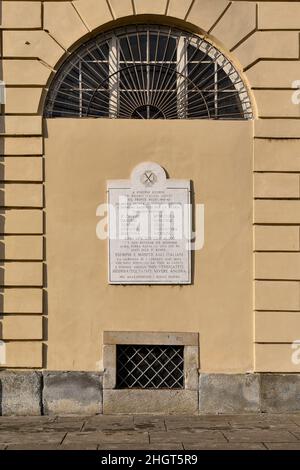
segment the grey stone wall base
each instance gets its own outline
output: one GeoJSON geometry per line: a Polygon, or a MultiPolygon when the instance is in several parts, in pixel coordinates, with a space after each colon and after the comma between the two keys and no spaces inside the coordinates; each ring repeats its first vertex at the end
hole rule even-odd
{"type": "Polygon", "coordinates": [[[251,413],[260,412],[260,378],[258,374],[235,374],[231,375],[223,374],[201,374],[199,380],[199,409],[200,413],[251,413]]]}
{"type": "Polygon", "coordinates": [[[262,374],[260,378],[261,380],[261,411],[271,413],[300,412],[300,374],[262,374]]]}
{"type": "Polygon", "coordinates": [[[43,406],[44,414],[48,415],[57,414],[93,414],[102,413],[102,374],[94,372],[43,372],[43,406]]]}
{"type": "Polygon", "coordinates": [[[29,416],[36,415],[40,415],[42,411],[41,401],[42,393],[42,380],[41,373],[32,371],[28,372],[0,371],[0,414],[5,415],[25,415],[29,416]]]}
{"type": "Polygon", "coordinates": [[[74,414],[98,414],[103,412],[107,414],[182,414],[222,414],[245,413],[300,413],[300,374],[280,374],[276,373],[250,374],[201,374],[199,378],[199,390],[129,390],[103,389],[103,374],[99,372],[50,372],[28,371],[14,371],[2,370],[0,374],[0,414],[7,415],[74,414]]]}
{"type": "Polygon", "coordinates": [[[103,402],[104,406],[103,414],[179,414],[198,414],[198,391],[190,390],[147,390],[128,389],[124,390],[104,390],[103,402]]]}

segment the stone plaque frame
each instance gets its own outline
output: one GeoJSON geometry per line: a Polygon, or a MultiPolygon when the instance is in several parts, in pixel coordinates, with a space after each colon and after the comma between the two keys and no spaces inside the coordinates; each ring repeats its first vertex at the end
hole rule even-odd
{"type": "MultiPolygon", "coordinates": [[[[109,231],[108,284],[127,285],[188,285],[192,283],[192,262],[191,247],[192,225],[191,194],[191,180],[182,180],[168,179],[165,170],[158,164],[151,162],[144,162],[135,167],[129,180],[111,180],[107,182],[107,197],[109,212],[109,231]],[[159,204],[163,204],[169,197],[170,207],[173,204],[182,207],[182,228],[183,238],[179,240],[174,240],[163,238],[155,241],[160,243],[160,248],[165,248],[166,254],[165,259],[168,259],[168,248],[171,256],[177,251],[182,260],[182,272],[178,271],[174,275],[169,266],[165,266],[166,273],[163,275],[154,274],[155,271],[144,277],[137,273],[135,278],[133,273],[120,275],[116,274],[113,267],[117,265],[116,256],[122,252],[120,247],[117,253],[118,242],[114,240],[111,234],[116,228],[117,222],[112,223],[111,208],[116,206],[116,198],[122,196],[130,196],[135,195],[137,202],[141,194],[145,197],[150,199],[155,197],[159,204]],[[173,242],[173,251],[169,248],[173,242]],[[178,243],[175,250],[175,243],[178,243]]],[[[130,241],[128,241],[128,253],[131,253],[130,246],[130,241]]],[[[160,255],[162,259],[165,257],[160,255]]],[[[148,270],[150,266],[146,266],[148,270]]]]}

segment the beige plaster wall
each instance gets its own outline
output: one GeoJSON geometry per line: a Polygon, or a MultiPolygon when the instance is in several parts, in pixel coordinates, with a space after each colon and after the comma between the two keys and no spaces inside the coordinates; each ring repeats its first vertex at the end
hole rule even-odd
{"type": "Polygon", "coordinates": [[[102,332],[107,330],[200,332],[201,370],[216,371],[244,372],[253,368],[252,257],[252,169],[253,122],[246,122],[182,121],[152,121],[49,119],[46,123],[48,136],[45,140],[45,197],[47,209],[46,240],[46,256],[48,307],[48,369],[96,369],[101,361],[102,332]],[[194,286],[121,286],[107,285],[107,242],[96,238],[96,225],[100,219],[96,217],[97,206],[106,201],[106,180],[128,178],[134,166],[145,160],[157,162],[164,167],[172,178],[192,179],[195,202],[205,204],[205,247],[195,253],[194,286]]]}
{"type": "MultiPolygon", "coordinates": [[[[44,150],[45,131],[42,126],[43,101],[49,83],[63,59],[89,37],[120,22],[149,21],[180,25],[195,32],[207,34],[238,67],[251,92],[255,114],[252,145],[246,138],[243,151],[247,156],[253,144],[254,188],[254,244],[255,262],[253,274],[254,284],[254,310],[248,336],[254,331],[254,347],[250,366],[259,371],[300,371],[300,365],[291,363],[292,343],[300,337],[300,272],[299,247],[300,208],[299,187],[300,106],[291,102],[295,89],[294,80],[300,80],[299,69],[300,2],[285,1],[169,0],[127,0],[21,1],[5,0],[1,2],[0,29],[0,80],[5,80],[7,100],[0,117],[1,192],[0,227],[1,236],[0,305],[0,339],[6,343],[6,367],[47,367],[47,346],[49,347],[49,363],[54,365],[50,340],[48,345],[47,321],[51,327],[53,313],[47,306],[48,251],[48,207],[44,194],[47,175],[44,171],[44,164],[48,157],[44,150]]],[[[202,357],[207,361],[205,367],[219,369],[224,362],[220,358],[222,347],[215,349],[213,344],[202,357]]],[[[241,360],[236,358],[228,367],[228,371],[247,366],[248,354],[241,360]]],[[[57,322],[57,340],[67,348],[64,334],[68,329],[57,322]]],[[[201,336],[205,324],[210,336],[209,320],[215,316],[203,320],[205,314],[201,312],[201,336]]],[[[70,344],[70,355],[78,365],[81,360],[70,344]]],[[[122,168],[122,178],[130,171],[130,158],[122,168]]],[[[91,347],[93,360],[99,352],[97,340],[91,347]]],[[[171,176],[177,177],[177,167],[168,164],[171,176]]],[[[236,131],[236,123],[230,123],[228,132],[234,136],[236,131]]],[[[179,305],[184,303],[188,290],[182,290],[179,305]]],[[[78,327],[88,338],[88,332],[79,321],[78,327]]],[[[181,123],[188,135],[190,123],[181,123]]],[[[58,174],[58,178],[67,180],[68,174],[58,174]]],[[[202,269],[200,258],[196,265],[196,269],[202,269]]],[[[119,127],[122,123],[105,123],[119,127]]],[[[206,187],[200,183],[200,194],[206,187]]],[[[189,290],[196,290],[196,285],[189,290]]]]}

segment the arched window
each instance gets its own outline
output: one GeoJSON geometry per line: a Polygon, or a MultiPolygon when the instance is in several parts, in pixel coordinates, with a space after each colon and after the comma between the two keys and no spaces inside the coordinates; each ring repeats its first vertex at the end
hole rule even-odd
{"type": "Polygon", "coordinates": [[[202,37],[167,26],[149,25],[135,25],[120,28],[94,38],[77,49],[64,63],[51,84],[46,101],[45,117],[93,117],[129,119],[252,119],[251,103],[245,85],[232,63],[213,45],[202,37]]]}

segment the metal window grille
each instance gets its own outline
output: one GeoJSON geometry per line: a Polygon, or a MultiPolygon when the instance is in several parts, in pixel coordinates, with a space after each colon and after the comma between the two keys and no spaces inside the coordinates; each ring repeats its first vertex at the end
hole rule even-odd
{"type": "Polygon", "coordinates": [[[120,28],[97,37],[83,45],[68,58],[54,77],[47,96],[45,110],[45,117],[86,117],[136,119],[252,119],[252,114],[250,98],[242,80],[232,63],[212,44],[202,37],[170,27],[154,25],[133,25],[120,28]]]}
{"type": "Polygon", "coordinates": [[[132,388],[153,389],[180,389],[184,388],[184,346],[166,346],[126,345],[117,345],[117,388],[121,389],[125,388],[134,389],[132,388]]]}

